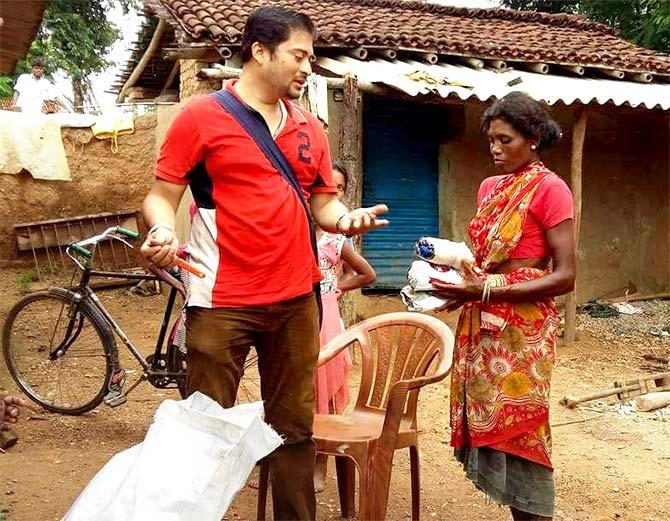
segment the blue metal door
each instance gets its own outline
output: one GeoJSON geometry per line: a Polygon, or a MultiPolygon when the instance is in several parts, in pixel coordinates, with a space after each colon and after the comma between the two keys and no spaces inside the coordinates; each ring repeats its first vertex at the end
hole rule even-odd
{"type": "Polygon", "coordinates": [[[388,203],[390,224],[387,228],[364,235],[363,240],[363,253],[377,272],[377,282],[371,286],[377,289],[398,289],[406,284],[406,272],[413,257],[413,244],[419,236],[438,236],[438,162],[440,133],[439,126],[448,124],[437,115],[442,113],[438,107],[422,104],[384,98],[368,97],[364,105],[364,120],[363,205],[368,206],[381,202],[388,203]]]}

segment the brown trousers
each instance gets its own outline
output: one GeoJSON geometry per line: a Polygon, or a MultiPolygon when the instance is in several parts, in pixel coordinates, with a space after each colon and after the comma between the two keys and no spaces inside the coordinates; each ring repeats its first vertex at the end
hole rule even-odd
{"type": "Polygon", "coordinates": [[[314,520],[316,516],[316,503],[313,482],[316,448],[312,439],[312,428],[315,405],[314,379],[319,350],[318,310],[314,294],[284,302],[261,307],[227,308],[188,308],[186,321],[187,379],[188,394],[199,391],[217,401],[225,408],[234,406],[238,386],[243,373],[243,365],[251,346],[255,346],[258,353],[258,365],[261,381],[261,395],[265,405],[265,419],[285,440],[284,444],[269,456],[274,515],[274,520],[314,520]]]}

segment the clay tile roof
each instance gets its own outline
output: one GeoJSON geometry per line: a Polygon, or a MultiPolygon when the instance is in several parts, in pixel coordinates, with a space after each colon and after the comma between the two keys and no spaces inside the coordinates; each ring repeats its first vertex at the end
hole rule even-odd
{"type": "Polygon", "coordinates": [[[38,0],[31,2],[25,2],[21,0],[2,0],[0,30],[2,45],[0,45],[0,74],[7,74],[12,75],[18,60],[25,58],[40,26],[46,6],[47,0],[38,0]]]}
{"type": "Polygon", "coordinates": [[[174,20],[192,40],[234,45],[240,43],[245,19],[256,8],[272,4],[285,6],[309,14],[319,29],[318,47],[336,47],[381,46],[391,48],[415,49],[440,53],[533,62],[541,61],[670,74],[670,55],[640,48],[618,37],[611,28],[575,15],[522,12],[498,8],[490,9],[460,8],[434,4],[393,0],[283,0],[271,2],[264,0],[153,0],[173,15],[174,20]]]}

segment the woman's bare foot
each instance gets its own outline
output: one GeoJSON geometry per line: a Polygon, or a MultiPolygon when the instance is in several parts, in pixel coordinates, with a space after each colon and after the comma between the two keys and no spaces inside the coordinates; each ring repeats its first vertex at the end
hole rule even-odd
{"type": "Polygon", "coordinates": [[[327,456],[318,454],[316,460],[316,464],[314,478],[314,488],[317,493],[324,491],[325,486],[327,471],[327,456]]]}

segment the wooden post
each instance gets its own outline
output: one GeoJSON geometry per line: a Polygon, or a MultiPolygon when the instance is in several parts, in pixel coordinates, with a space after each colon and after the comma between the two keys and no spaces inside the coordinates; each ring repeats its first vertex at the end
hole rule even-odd
{"type": "Polygon", "coordinates": [[[360,206],[362,198],[362,178],[360,170],[361,152],[361,122],[359,109],[360,103],[360,96],[356,76],[347,75],[344,79],[344,90],[343,111],[340,130],[338,156],[340,161],[349,173],[349,181],[343,203],[352,208],[360,206]]]}
{"type": "Polygon", "coordinates": [[[124,99],[127,89],[133,86],[140,77],[145,68],[155,53],[160,43],[166,24],[165,20],[161,18],[153,34],[150,42],[144,54],[126,82],[121,89],[117,98],[117,103],[122,103],[124,99]]]}
{"type": "Polygon", "coordinates": [[[180,61],[176,60],[166,81],[161,91],[159,96],[166,94],[172,84],[179,73],[180,67],[180,61]]]}
{"type": "MultiPolygon", "coordinates": [[[[343,203],[350,209],[360,207],[362,202],[362,122],[360,110],[361,102],[361,95],[356,77],[348,74],[344,79],[344,91],[343,108],[340,131],[338,155],[339,161],[347,170],[349,179],[343,203]]],[[[351,325],[355,320],[356,316],[353,298],[350,294],[346,294],[342,300],[341,307],[341,314],[346,326],[351,325]]],[[[357,236],[355,242],[356,249],[360,251],[360,236],[357,236]]]]}
{"type": "MultiPolygon", "coordinates": [[[[583,148],[587,123],[587,114],[586,107],[581,107],[578,112],[576,121],[573,127],[571,161],[571,189],[573,194],[575,218],[574,222],[575,240],[575,252],[578,259],[578,252],[581,220],[582,200],[582,178],[583,148]]],[[[571,344],[575,341],[577,294],[577,283],[575,280],[575,288],[567,297],[566,303],[565,320],[564,339],[566,346],[571,344]]]]}

